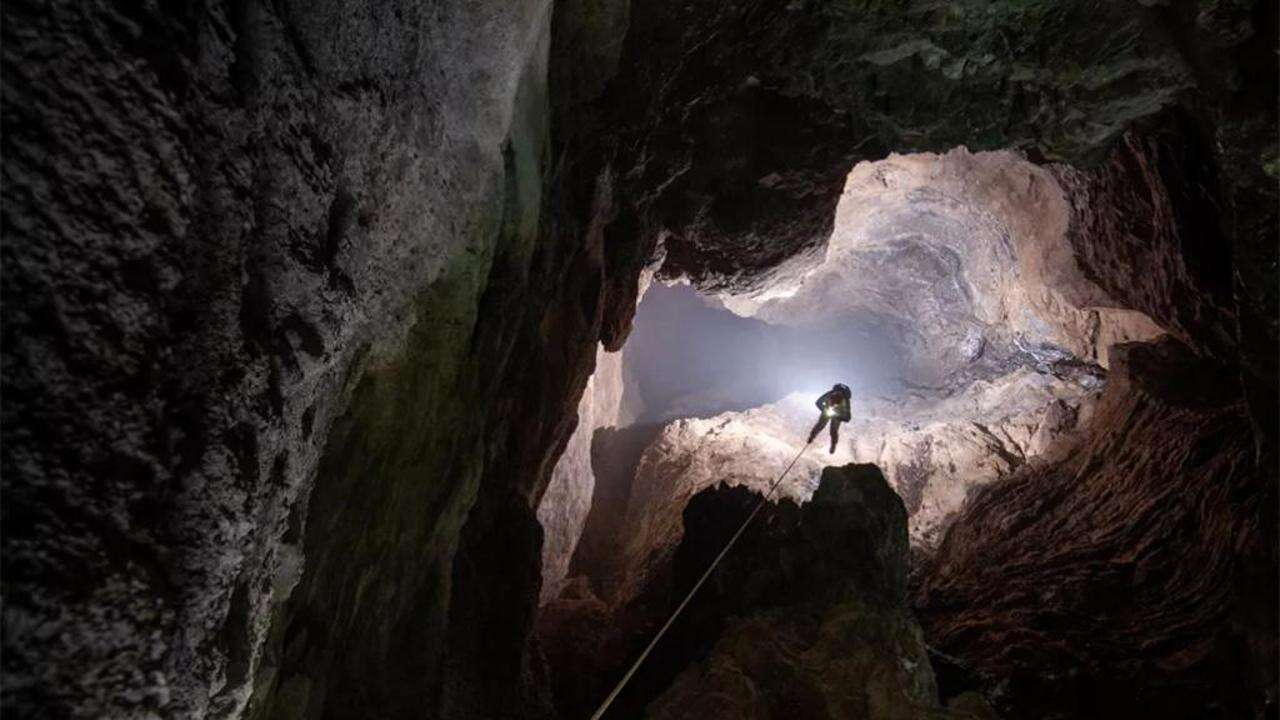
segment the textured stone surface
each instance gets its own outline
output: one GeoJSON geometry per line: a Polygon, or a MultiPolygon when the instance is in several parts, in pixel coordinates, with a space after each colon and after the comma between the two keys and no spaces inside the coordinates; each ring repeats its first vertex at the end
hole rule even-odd
{"type": "Polygon", "coordinates": [[[853,461],[873,463],[881,468],[906,505],[913,548],[927,554],[933,550],[961,505],[977,489],[1029,465],[1035,465],[1065,437],[1090,421],[1102,380],[1093,372],[1038,373],[1024,368],[991,381],[975,381],[962,392],[940,401],[924,397],[872,398],[858,405],[853,421],[840,431],[853,461]]]}
{"type": "Polygon", "coordinates": [[[1170,120],[1170,126],[1149,134],[1128,133],[1103,166],[1086,172],[1062,165],[1051,168],[1065,188],[1071,204],[1070,244],[1085,273],[1124,305],[1147,314],[1186,343],[1228,359],[1235,357],[1235,342],[1230,249],[1222,242],[1213,165],[1189,128],[1170,120]]]}
{"type": "MultiPolygon", "coordinates": [[[[534,716],[547,710],[529,630],[537,601],[543,536],[535,516],[601,343],[616,351],[625,339],[645,268],[665,240],[669,276],[687,276],[708,287],[752,288],[783,260],[823,245],[848,168],[891,151],[1022,146],[1032,158],[1103,159],[1126,129],[1146,133],[1155,114],[1175,104],[1188,124],[1163,141],[1166,149],[1194,139],[1200,160],[1155,162],[1175,213],[1218,203],[1222,216],[1191,234],[1156,234],[1211,271],[1191,289],[1221,303],[1222,253],[1227,253],[1233,308],[1222,304],[1255,413],[1275,410],[1275,3],[958,3],[572,2],[514,4],[245,2],[177,6],[10,2],[3,6],[3,435],[4,713],[19,716],[237,716],[256,685],[255,716],[534,716]]],[[[1231,358],[1199,323],[1178,320],[1188,342],[1231,358]]]]}
{"type": "MultiPolygon", "coordinates": [[[[592,26],[627,23],[628,33],[615,66],[610,56],[603,66],[617,72],[596,103],[586,103],[571,167],[584,170],[580,206],[601,195],[611,198],[606,261],[614,277],[635,271],[661,246],[664,277],[687,277],[705,289],[738,292],[762,290],[774,282],[778,266],[796,257],[813,261],[821,254],[844,179],[857,160],[879,160],[891,152],[1018,148],[1036,162],[1066,162],[1085,168],[1104,165],[1129,130],[1165,145],[1157,184],[1135,177],[1132,186],[1164,186],[1179,225],[1180,250],[1153,250],[1155,256],[1186,255],[1188,267],[1202,263],[1211,278],[1225,256],[1247,257],[1230,282],[1239,310],[1220,305],[1239,325],[1229,345],[1242,344],[1258,421],[1274,433],[1276,278],[1276,74],[1274,70],[1276,7],[1267,2],[1160,3],[1037,2],[999,3],[804,2],[781,5],[743,0],[737,2],[647,3],[623,13],[604,3],[592,26]]],[[[1096,196],[1098,210],[1159,207],[1164,201],[1127,203],[1123,189],[1115,202],[1096,196]]],[[[606,341],[614,348],[627,331],[626,317],[606,317],[606,341]]],[[[607,290],[610,307],[627,307],[635,288],[612,283],[607,290]]],[[[1156,285],[1179,273],[1178,264],[1146,269],[1156,285]]],[[[1149,311],[1115,289],[1109,298],[1123,309],[1149,311]]],[[[1070,334],[1088,338],[1094,319],[1088,311],[1070,334]]],[[[1143,333],[1108,338],[1101,332],[1093,348],[1099,355],[1111,340],[1138,339],[1143,333]]],[[[1070,216],[1083,228],[1094,210],[1074,208],[1070,216]]],[[[1082,266],[1086,277],[1110,290],[1113,282],[1082,266]]],[[[1169,227],[1163,216],[1150,218],[1155,227],[1169,227]]],[[[1212,282],[1196,292],[1218,294],[1212,282]]],[[[1031,296],[1039,306],[1056,298],[1031,296]]]]}
{"type": "Polygon", "coordinates": [[[541,602],[545,602],[559,593],[568,572],[571,559],[587,519],[595,485],[591,454],[593,438],[598,430],[629,424],[630,418],[624,413],[623,400],[625,384],[622,352],[609,353],[601,349],[597,355],[595,369],[578,405],[577,425],[553,471],[551,479],[538,507],[538,519],[543,529],[541,602]]]}
{"type": "MultiPolygon", "coordinates": [[[[779,268],[768,291],[724,296],[729,309],[789,328],[855,326],[892,328],[865,341],[889,345],[900,358],[903,380],[857,396],[854,421],[846,425],[840,459],[877,462],[908,503],[914,546],[927,552],[972,488],[1008,474],[1033,459],[1088,414],[1092,391],[1100,385],[1110,343],[1156,335],[1160,330],[1141,313],[1123,309],[1080,270],[1068,232],[1070,207],[1053,175],[1008,152],[972,154],[962,149],[943,155],[894,156],[881,162],[859,164],[847,179],[826,253],[818,262],[802,258],[779,268]]],[[[641,460],[608,545],[619,548],[609,569],[595,568],[598,587],[609,602],[625,606],[662,569],[680,534],[679,514],[689,496],[722,480],[764,490],[795,453],[813,418],[809,401],[798,397],[772,406],[705,419],[685,419],[664,429],[641,460]]],[[[803,459],[781,491],[799,501],[809,496],[825,458],[818,449],[803,459]]],[[[730,350],[716,362],[720,374],[733,377],[739,364],[775,362],[804,352],[791,344],[765,357],[730,350]]],[[[867,384],[852,357],[839,366],[860,389],[867,384]]],[[[709,323],[689,320],[689,339],[709,323]]],[[[683,346],[695,343],[674,331],[667,333],[683,346]]],[[[645,345],[638,348],[653,356],[662,349],[645,345]]],[[[662,316],[662,322],[680,324],[680,316],[662,316]]]]}
{"type": "Polygon", "coordinates": [[[943,6],[896,3],[770,3],[741,0],[727,3],[564,3],[556,7],[556,67],[552,84],[564,90],[566,153],[562,161],[567,205],[577,210],[585,231],[606,236],[605,344],[615,350],[625,338],[638,285],[628,280],[663,247],[666,277],[688,276],[705,288],[743,290],[762,286],[778,263],[823,246],[845,176],[856,160],[883,158],[889,151],[944,150],[963,144],[979,150],[1021,145],[1042,155],[1076,161],[1100,157],[1129,125],[1187,97],[1194,85],[1186,62],[1167,33],[1146,30],[1182,20],[1172,12],[1093,2],[954,3],[943,6]],[[625,40],[605,36],[625,25],[625,40]],[[587,38],[607,40],[598,51],[587,38]]]}
{"type": "MultiPolygon", "coordinates": [[[[936,387],[961,387],[976,375],[994,375],[1019,362],[1017,354],[1067,355],[1106,367],[1106,349],[1112,343],[1153,337],[1161,330],[1141,313],[1120,308],[1116,299],[1082,274],[1069,235],[1070,205],[1052,174],[1009,152],[972,154],[960,148],[943,155],[917,154],[858,164],[849,175],[836,210],[832,235],[820,260],[801,258],[775,270],[775,281],[766,292],[724,297],[728,308],[775,323],[861,322],[888,329],[905,361],[904,375],[915,384],[936,387]]],[[[1076,228],[1077,235],[1090,233],[1093,228],[1076,228]]]]}
{"type": "Polygon", "coordinates": [[[1029,468],[978,493],[955,521],[914,596],[929,641],[976,672],[1006,718],[1261,717],[1265,706],[1275,707],[1277,549],[1275,457],[1256,459],[1250,422],[1231,369],[1196,357],[1174,340],[1118,346],[1114,351],[1112,377],[1087,430],[1052,463],[1029,468]]]}
{"type": "Polygon", "coordinates": [[[856,160],[882,157],[891,150],[943,150],[963,144],[982,150],[1024,145],[1052,157],[1077,161],[1099,158],[1131,123],[1181,101],[1195,86],[1191,71],[1174,41],[1154,28],[1184,20],[1171,11],[1147,11],[1139,6],[1075,2],[907,4],[902,3],[728,3],[647,4],[632,8],[617,79],[605,94],[610,127],[620,142],[600,141],[623,180],[617,233],[641,238],[641,248],[665,240],[669,275],[688,274],[708,287],[748,287],[781,260],[821,244],[843,177],[856,160]]]}
{"type": "MultiPolygon", "coordinates": [[[[795,718],[970,718],[972,714],[947,712],[939,706],[933,677],[920,629],[908,610],[906,600],[907,554],[906,514],[901,501],[873,465],[850,465],[826,468],[812,500],[798,508],[788,501],[761,514],[695,601],[678,630],[698,630],[715,639],[717,627],[724,627],[706,657],[676,677],[670,688],[648,706],[647,718],[762,718],[783,715],[795,718]]],[[[676,555],[676,589],[689,587],[736,528],[737,522],[759,498],[759,494],[716,488],[696,496],[685,512],[686,534],[676,555]]],[[[689,639],[674,638],[672,644],[692,644],[689,639]]]]}
{"type": "MultiPolygon", "coordinates": [[[[492,384],[509,349],[512,327],[494,329],[493,286],[521,294],[538,216],[547,116],[543,95],[548,3],[493,7],[218,2],[185,10],[130,5],[14,2],[4,7],[4,684],[5,714],[78,717],[237,716],[245,707],[254,673],[263,674],[268,618],[305,573],[303,555],[320,560],[326,524],[371,519],[364,537],[333,533],[335,559],[352,580],[364,575],[365,615],[382,617],[374,638],[400,633],[430,648],[420,629],[444,622],[440,605],[413,607],[410,578],[394,553],[446,577],[458,527],[477,492],[476,455],[492,384]],[[317,513],[306,511],[322,456],[335,456],[332,438],[348,436],[352,421],[376,423],[384,441],[349,496],[317,492],[317,513]],[[406,459],[398,443],[418,443],[410,456],[436,455],[396,469],[416,489],[419,508],[385,490],[388,466],[406,459]],[[379,512],[397,501],[414,530],[390,530],[379,512]],[[424,619],[407,632],[396,618],[424,619]],[[469,352],[487,359],[469,371],[469,352]]],[[[320,614],[309,636],[352,629],[339,614],[320,614]]],[[[296,684],[287,687],[295,712],[309,714],[296,684]]],[[[568,346],[590,348],[590,328],[568,346]]],[[[377,667],[386,659],[352,652],[377,667]]]]}
{"type": "MultiPolygon", "coordinates": [[[[1230,364],[1239,363],[1260,441],[1269,437],[1273,445],[1278,426],[1276,346],[1276,281],[1268,276],[1278,266],[1273,256],[1278,245],[1275,200],[1258,197],[1253,190],[1234,186],[1222,176],[1238,170],[1215,165],[1199,131],[1185,117],[1170,115],[1145,132],[1130,131],[1101,167],[1086,171],[1060,166],[1053,169],[1072,200],[1071,240],[1083,271],[1125,306],[1142,311],[1190,345],[1230,364]]],[[[1274,179],[1267,191],[1276,191],[1274,179]]]]}

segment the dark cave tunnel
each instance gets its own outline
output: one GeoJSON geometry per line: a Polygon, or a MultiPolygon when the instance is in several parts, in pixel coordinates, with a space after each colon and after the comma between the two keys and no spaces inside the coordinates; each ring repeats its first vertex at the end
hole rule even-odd
{"type": "Polygon", "coordinates": [[[3,5],[0,410],[0,579],[4,580],[0,709],[7,718],[588,718],[763,496],[769,499],[604,717],[936,720],[1276,718],[1280,598],[1277,473],[1278,221],[1275,3],[916,2],[535,0],[521,3],[210,2],[180,10],[151,4],[89,5],[62,1],[3,5]],[[852,386],[852,416],[834,449],[804,446],[816,396],[837,381],[852,386]]]}

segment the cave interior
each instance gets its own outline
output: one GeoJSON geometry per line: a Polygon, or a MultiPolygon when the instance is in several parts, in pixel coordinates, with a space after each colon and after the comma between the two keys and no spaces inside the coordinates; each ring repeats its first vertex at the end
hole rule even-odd
{"type": "Polygon", "coordinates": [[[1261,0],[1107,3],[1090,0],[829,0],[421,2],[214,0],[193,6],[13,1],[3,13],[0,511],[3,618],[0,707],[11,718],[467,719],[592,717],[610,696],[605,718],[851,720],[1219,719],[1280,717],[1280,369],[1280,140],[1277,122],[1277,3],[1261,0]],[[852,416],[828,452],[826,431],[810,442],[816,398],[837,382],[852,388],[852,416]],[[615,697],[609,694],[674,612],[679,614],[615,697]]]}

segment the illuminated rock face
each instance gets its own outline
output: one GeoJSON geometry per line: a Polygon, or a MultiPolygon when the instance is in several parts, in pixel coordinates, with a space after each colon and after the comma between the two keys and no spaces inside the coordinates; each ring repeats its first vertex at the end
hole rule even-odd
{"type": "Polygon", "coordinates": [[[998,682],[1001,718],[1262,717],[1275,708],[1277,567],[1275,457],[1257,457],[1253,431],[1232,369],[1196,354],[1169,336],[1157,341],[1116,346],[1112,374],[1089,423],[1042,462],[977,492],[958,517],[934,557],[920,571],[914,602],[927,635],[940,651],[962,660],[988,691],[998,682]]]}
{"type": "MultiPolygon", "coordinates": [[[[855,388],[854,414],[835,456],[827,456],[825,431],[782,484],[778,494],[801,502],[809,496],[823,464],[854,461],[876,463],[906,502],[913,547],[927,553],[937,544],[950,519],[973,490],[1031,464],[1060,437],[1087,421],[1108,364],[1107,348],[1116,341],[1150,338],[1161,330],[1143,314],[1122,309],[1079,269],[1068,233],[1071,209],[1053,174],[1007,152],[973,154],[961,149],[942,155],[897,156],[853,168],[840,201],[829,246],[821,260],[799,257],[776,271],[773,285],[760,292],[721,298],[729,309],[787,329],[842,326],[879,328],[873,337],[901,360],[899,382],[870,384],[862,376],[823,378],[850,382],[855,388]]],[[[763,492],[799,450],[815,418],[814,391],[753,409],[701,419],[679,419],[663,429],[642,456],[612,540],[620,552],[611,562],[609,603],[630,603],[665,565],[680,536],[680,513],[690,496],[721,481],[763,492]]],[[[558,550],[580,525],[570,522],[571,532],[553,524],[547,529],[558,550]]],[[[726,375],[757,357],[716,356],[726,375]]],[[[548,577],[562,577],[559,560],[549,562],[548,577]]]]}
{"type": "Polygon", "coordinates": [[[937,545],[954,515],[974,490],[1034,463],[1062,437],[1088,422],[1103,380],[1095,373],[1086,371],[1061,376],[1024,369],[990,380],[976,380],[958,394],[939,401],[920,397],[872,399],[860,404],[842,437],[854,461],[878,464],[906,505],[913,548],[927,554],[937,545]]]}
{"type": "Polygon", "coordinates": [[[621,352],[610,353],[601,348],[597,353],[596,367],[578,406],[578,424],[555,467],[550,482],[538,508],[538,519],[545,532],[542,551],[542,603],[558,594],[568,571],[571,557],[581,534],[590,508],[595,481],[591,463],[591,444],[596,430],[626,424],[629,420],[623,409],[624,381],[623,356],[621,352]]]}
{"type": "MultiPolygon", "coordinates": [[[[723,297],[727,308],[783,325],[847,319],[893,328],[909,368],[908,378],[921,386],[958,388],[974,376],[968,368],[1014,362],[1013,355],[1067,356],[1106,367],[1106,349],[1112,343],[1153,337],[1161,330],[1143,314],[1118,308],[1118,303],[1083,274],[1068,236],[1070,207],[1053,174],[1009,152],[970,153],[961,148],[942,155],[918,154],[858,164],[849,175],[837,208],[832,235],[824,254],[797,258],[775,273],[775,283],[755,294],[723,297]]],[[[1006,368],[986,368],[987,375],[1006,368]]]]}

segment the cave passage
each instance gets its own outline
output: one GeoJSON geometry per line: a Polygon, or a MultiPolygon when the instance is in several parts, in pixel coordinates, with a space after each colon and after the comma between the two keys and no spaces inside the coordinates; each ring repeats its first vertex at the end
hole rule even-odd
{"type": "Polygon", "coordinates": [[[779,401],[791,394],[818,396],[836,382],[848,384],[859,396],[882,395],[901,384],[901,350],[893,346],[891,337],[866,316],[837,316],[813,323],[787,325],[734,314],[715,298],[701,295],[691,286],[654,283],[647,291],[637,309],[634,328],[624,351],[625,365],[634,382],[634,391],[643,409],[634,421],[638,423],[662,422],[685,417],[707,417],[726,412],[742,411],[779,401]]]}
{"type": "MultiPolygon", "coordinates": [[[[563,608],[599,606],[617,627],[603,633],[624,648],[647,639],[671,597],[675,554],[687,529],[684,507],[698,493],[724,484],[763,494],[792,458],[801,458],[779,488],[779,502],[808,503],[819,487],[826,466],[874,463],[903,504],[910,547],[920,559],[933,554],[970,494],[1035,463],[1086,425],[1105,386],[1111,344],[1156,336],[1163,331],[1142,313],[1119,309],[1076,265],[1068,238],[1069,204],[1054,172],[1010,152],[972,153],[962,148],[943,154],[899,155],[855,166],[847,178],[826,245],[771,268],[751,286],[700,291],[695,284],[660,273],[641,298],[629,339],[619,352],[598,354],[596,371],[579,408],[579,427],[559,463],[539,513],[547,533],[543,572],[544,634],[553,647],[593,625],[563,608]],[[852,420],[842,427],[839,445],[828,454],[824,437],[801,453],[817,415],[812,401],[838,381],[852,387],[852,420]]],[[[671,682],[679,668],[708,651],[705,639],[657,651],[652,664],[619,699],[635,713],[671,682]]],[[[561,700],[575,711],[589,712],[592,692],[560,678],[561,700]]],[[[559,673],[575,662],[571,653],[551,663],[559,673]]],[[[618,656],[601,666],[620,670],[618,656]]]]}
{"type": "Polygon", "coordinates": [[[824,464],[865,461],[879,465],[908,507],[913,545],[926,551],[938,542],[950,518],[971,490],[1006,476],[1039,456],[1087,418],[1106,377],[1107,347],[1116,342],[1154,337],[1162,330],[1141,313],[1117,308],[1076,266],[1067,235],[1069,206],[1054,173],[1011,152],[971,153],[961,148],[945,154],[897,155],[853,167],[840,198],[826,245],[775,266],[750,286],[704,292],[677,277],[651,283],[639,304],[630,338],[618,353],[602,353],[579,411],[579,427],[559,463],[540,510],[549,539],[544,548],[544,602],[558,593],[575,553],[610,564],[594,581],[602,588],[653,548],[677,540],[679,510],[688,494],[720,481],[759,488],[802,444],[816,418],[813,399],[839,381],[852,388],[852,413],[834,453],[810,451],[781,489],[782,495],[802,502],[813,492],[824,464]],[[597,504],[617,538],[594,540],[586,517],[593,497],[613,499],[597,504]],[[658,538],[653,527],[668,528],[674,535],[658,538]]]}
{"type": "Polygon", "coordinates": [[[1280,597],[1280,403],[1280,167],[1276,0],[948,0],[489,0],[212,0],[196,2],[0,2],[0,716],[8,718],[191,718],[195,720],[561,720],[588,717],[754,507],[761,510],[608,715],[608,720],[1086,720],[1277,719],[1280,597]],[[835,447],[807,442],[816,396],[839,381],[852,387],[851,414],[835,447]]]}

